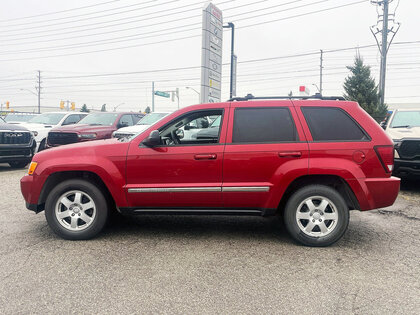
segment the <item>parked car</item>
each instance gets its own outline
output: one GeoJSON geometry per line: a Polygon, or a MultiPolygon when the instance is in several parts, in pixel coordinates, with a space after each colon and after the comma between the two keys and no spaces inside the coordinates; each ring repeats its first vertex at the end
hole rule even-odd
{"type": "Polygon", "coordinates": [[[395,109],[392,113],[382,125],[382,126],[393,141],[395,145],[395,163],[393,173],[396,176],[404,178],[420,176],[420,109],[395,109]]]}
{"type": "Polygon", "coordinates": [[[36,152],[42,151],[46,146],[46,139],[49,131],[54,127],[58,126],[62,126],[74,124],[78,122],[87,115],[87,113],[77,112],[49,112],[38,115],[32,118],[26,123],[21,123],[21,125],[30,130],[34,135],[36,142],[36,152]]]}
{"type": "Polygon", "coordinates": [[[87,141],[111,138],[113,132],[120,128],[131,126],[139,121],[144,115],[139,113],[127,112],[123,113],[107,112],[101,112],[97,113],[92,113],[85,117],[78,123],[74,125],[58,127],[51,130],[48,134],[48,146],[54,147],[66,144],[87,141]]]}
{"type": "Polygon", "coordinates": [[[26,122],[34,117],[39,115],[40,114],[30,113],[8,113],[4,118],[4,119],[7,123],[16,124],[26,122]]]}
{"type": "Polygon", "coordinates": [[[169,114],[169,112],[154,112],[149,114],[148,114],[139,120],[136,125],[121,128],[113,132],[112,137],[120,139],[123,138],[128,138],[134,135],[142,132],[161,119],[169,114]]]}
{"type": "Polygon", "coordinates": [[[36,154],[26,176],[21,179],[21,188],[28,209],[38,212],[44,210],[48,224],[55,233],[66,239],[89,239],[98,234],[103,228],[113,207],[123,214],[180,214],[257,215],[262,216],[281,215],[291,236],[302,244],[313,246],[327,246],[339,240],[346,231],[349,220],[349,210],[369,210],[393,205],[399,191],[400,179],[391,176],[394,160],[394,145],[382,128],[355,102],[327,99],[259,100],[248,97],[240,101],[204,104],[186,107],[158,121],[150,132],[144,132],[126,141],[114,139],[69,145],[36,154]],[[202,139],[180,139],[178,131],[193,120],[210,118],[220,119],[217,135],[202,139]]]}
{"type": "Polygon", "coordinates": [[[6,123],[3,119],[0,118],[0,163],[7,163],[13,168],[22,168],[26,166],[31,160],[34,154],[36,144],[33,137],[32,133],[27,129],[22,126],[11,124],[6,123]]]}

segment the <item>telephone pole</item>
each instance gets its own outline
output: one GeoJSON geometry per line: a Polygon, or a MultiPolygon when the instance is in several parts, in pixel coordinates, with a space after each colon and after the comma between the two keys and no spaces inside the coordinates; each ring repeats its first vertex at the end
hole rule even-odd
{"type": "Polygon", "coordinates": [[[389,11],[389,4],[394,0],[385,0],[379,1],[375,0],[371,0],[371,3],[375,5],[379,8],[378,13],[378,19],[377,24],[370,28],[373,35],[376,41],[381,55],[380,76],[379,85],[380,99],[380,103],[383,105],[385,101],[385,84],[386,76],[387,54],[393,39],[398,31],[400,27],[400,23],[395,22],[395,12],[390,14],[389,11]],[[391,38],[388,42],[388,34],[392,34],[391,38]],[[379,10],[382,10],[382,14],[379,13],[379,10]],[[391,28],[388,26],[391,22],[391,28]],[[382,24],[382,28],[380,27],[382,24]]]}
{"type": "Polygon", "coordinates": [[[42,113],[41,112],[40,110],[41,106],[41,72],[42,71],[38,70],[38,76],[37,74],[38,83],[37,81],[38,85],[34,88],[37,90],[38,102],[38,114],[42,113]]]}
{"type": "Polygon", "coordinates": [[[323,86],[323,51],[321,48],[320,53],[320,81],[319,92],[322,96],[323,86]]]}

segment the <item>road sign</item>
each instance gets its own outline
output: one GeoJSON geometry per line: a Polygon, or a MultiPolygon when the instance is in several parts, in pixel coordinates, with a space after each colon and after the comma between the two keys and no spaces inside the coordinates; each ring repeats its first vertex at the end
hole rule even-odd
{"type": "Polygon", "coordinates": [[[223,28],[223,22],[222,11],[217,8],[214,4],[210,3],[203,8],[202,43],[202,54],[201,77],[201,88],[200,99],[201,103],[216,102],[220,102],[221,96],[222,56],[223,28]]]}
{"type": "Polygon", "coordinates": [[[166,92],[160,91],[155,91],[155,95],[167,98],[170,98],[170,94],[166,92]]]}

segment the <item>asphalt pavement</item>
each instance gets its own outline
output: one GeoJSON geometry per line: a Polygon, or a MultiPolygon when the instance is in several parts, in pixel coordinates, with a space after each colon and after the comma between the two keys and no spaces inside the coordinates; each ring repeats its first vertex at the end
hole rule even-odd
{"type": "Polygon", "coordinates": [[[47,225],[43,212],[37,215],[26,209],[20,192],[19,181],[26,170],[11,170],[8,166],[0,164],[1,215],[0,222],[0,314],[86,313],[93,314],[159,313],[194,314],[200,313],[329,314],[419,314],[420,305],[420,181],[404,183],[399,197],[392,207],[366,212],[352,211],[348,232],[337,244],[326,248],[311,248],[298,245],[291,240],[277,218],[188,216],[144,216],[121,219],[111,225],[98,237],[89,241],[65,241],[54,235],[47,225]]]}

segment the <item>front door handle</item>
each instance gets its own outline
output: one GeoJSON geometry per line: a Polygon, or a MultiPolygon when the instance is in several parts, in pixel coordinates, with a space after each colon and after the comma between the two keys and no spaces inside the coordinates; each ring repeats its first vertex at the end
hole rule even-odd
{"type": "Polygon", "coordinates": [[[283,158],[286,157],[300,157],[302,156],[302,152],[296,151],[292,151],[288,152],[280,152],[278,153],[279,157],[283,158]]]}
{"type": "Polygon", "coordinates": [[[217,158],[217,154],[196,154],[198,155],[194,155],[194,159],[197,160],[213,160],[217,158]]]}

